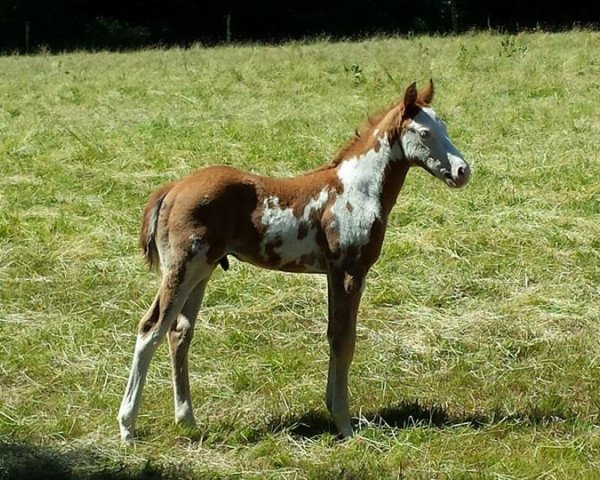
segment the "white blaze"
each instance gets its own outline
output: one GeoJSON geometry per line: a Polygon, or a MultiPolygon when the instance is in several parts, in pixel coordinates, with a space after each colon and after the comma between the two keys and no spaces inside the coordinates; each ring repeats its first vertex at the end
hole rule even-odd
{"type": "Polygon", "coordinates": [[[468,164],[464,161],[460,152],[453,144],[449,137],[446,125],[432,108],[424,108],[414,117],[402,138],[403,149],[408,159],[419,162],[432,174],[452,187],[461,187],[468,181],[470,170],[468,164]]]}

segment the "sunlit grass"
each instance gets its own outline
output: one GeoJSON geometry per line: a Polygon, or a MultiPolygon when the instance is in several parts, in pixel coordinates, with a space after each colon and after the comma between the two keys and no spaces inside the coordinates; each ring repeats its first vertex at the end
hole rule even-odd
{"type": "Polygon", "coordinates": [[[600,468],[600,107],[600,36],[592,31],[557,34],[525,34],[513,37],[485,34],[441,38],[379,39],[355,43],[294,43],[286,45],[128,52],[0,57],[0,440],[0,478],[333,478],[552,478],[596,477],[600,468]],[[372,270],[360,312],[358,349],[351,373],[352,411],[357,420],[357,437],[345,442],[335,441],[323,401],[327,362],[325,280],[318,276],[287,275],[259,270],[233,260],[230,272],[216,272],[199,318],[190,358],[192,389],[200,431],[190,432],[174,427],[168,356],[163,346],[151,366],[139,422],[142,441],[133,447],[121,446],[115,418],[131,360],[136,324],[155,293],[157,278],[145,270],[136,246],[139,215],[149,193],[159,185],[210,163],[228,164],[269,175],[292,175],[325,163],[369,113],[394,101],[411,81],[425,82],[432,76],[437,83],[436,109],[446,118],[452,138],[474,167],[472,182],[463,192],[451,191],[422,171],[411,172],[391,219],[382,257],[372,270]]]}

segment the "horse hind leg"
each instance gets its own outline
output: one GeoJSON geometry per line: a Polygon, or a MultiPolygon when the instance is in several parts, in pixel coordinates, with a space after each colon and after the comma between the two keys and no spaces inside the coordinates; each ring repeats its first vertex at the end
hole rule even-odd
{"type": "Polygon", "coordinates": [[[142,392],[145,382],[150,362],[160,343],[164,339],[186,304],[191,293],[200,282],[209,277],[213,267],[209,267],[203,259],[195,256],[190,259],[185,257],[175,265],[171,266],[165,273],[159,290],[149,310],[142,318],[139,324],[138,331],[131,369],[124,395],[119,411],[118,418],[122,440],[129,441],[135,438],[135,426],[139,410],[142,392]]]}
{"type": "Polygon", "coordinates": [[[173,377],[174,403],[175,413],[175,422],[194,429],[196,425],[192,407],[188,368],[188,350],[194,334],[195,323],[204,295],[209,278],[205,278],[195,287],[189,296],[180,314],[168,333],[168,340],[171,358],[173,377]]]}
{"type": "Polygon", "coordinates": [[[139,322],[138,330],[132,363],[124,395],[119,410],[118,417],[121,439],[126,442],[135,439],[135,426],[139,410],[142,392],[145,382],[150,362],[164,334],[165,326],[171,316],[162,302],[163,295],[161,287],[150,308],[139,322]]]}

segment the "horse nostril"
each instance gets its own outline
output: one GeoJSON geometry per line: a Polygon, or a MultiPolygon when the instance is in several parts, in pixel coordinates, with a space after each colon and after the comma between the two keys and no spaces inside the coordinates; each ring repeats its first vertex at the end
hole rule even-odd
{"type": "Polygon", "coordinates": [[[457,173],[458,177],[463,177],[465,174],[465,168],[461,166],[457,169],[457,173]]]}

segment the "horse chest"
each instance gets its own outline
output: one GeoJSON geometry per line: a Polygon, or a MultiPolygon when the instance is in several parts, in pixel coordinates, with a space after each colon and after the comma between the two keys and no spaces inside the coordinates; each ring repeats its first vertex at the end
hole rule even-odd
{"type": "Polygon", "coordinates": [[[352,249],[360,248],[369,243],[371,240],[373,225],[381,216],[381,204],[378,198],[374,198],[364,193],[349,191],[340,195],[333,204],[331,209],[332,213],[332,218],[330,228],[336,235],[339,249],[343,252],[352,249]]]}
{"type": "Polygon", "coordinates": [[[381,199],[382,194],[383,174],[387,160],[373,151],[369,151],[365,155],[344,162],[337,173],[342,187],[331,206],[332,219],[331,229],[338,235],[339,249],[343,251],[352,248],[359,248],[369,243],[374,223],[381,219],[382,212],[381,199]]]}

